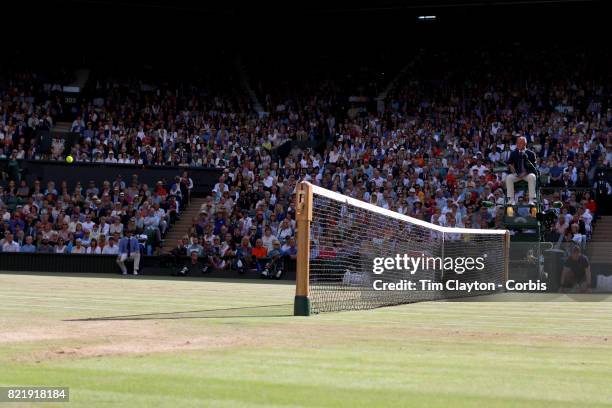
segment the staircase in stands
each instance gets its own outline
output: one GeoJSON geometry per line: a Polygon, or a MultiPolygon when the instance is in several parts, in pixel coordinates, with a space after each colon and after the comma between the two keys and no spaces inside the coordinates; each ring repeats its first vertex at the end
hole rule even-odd
{"type": "Polygon", "coordinates": [[[198,217],[201,205],[205,202],[205,198],[192,198],[185,210],[180,215],[180,220],[173,225],[165,237],[163,245],[160,252],[163,253],[167,253],[176,247],[178,240],[189,234],[189,231],[192,225],[194,218],[198,217]]]}
{"type": "Polygon", "coordinates": [[[591,239],[587,244],[587,254],[591,265],[592,275],[595,283],[599,274],[607,276],[612,275],[612,216],[603,216],[597,220],[591,239]]]}

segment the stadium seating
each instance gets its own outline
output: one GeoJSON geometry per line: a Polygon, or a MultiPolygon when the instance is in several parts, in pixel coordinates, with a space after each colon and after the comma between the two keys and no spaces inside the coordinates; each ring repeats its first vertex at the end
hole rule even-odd
{"type": "MultiPolygon", "coordinates": [[[[224,87],[211,78],[186,84],[149,83],[112,80],[97,72],[84,92],[85,99],[79,106],[63,106],[54,77],[25,72],[6,76],[0,90],[0,160],[3,176],[0,204],[4,224],[0,241],[4,245],[9,230],[21,247],[30,234],[38,251],[43,239],[45,224],[61,231],[60,210],[69,224],[68,251],[76,244],[76,224],[70,224],[78,206],[77,222],[86,222],[82,211],[93,210],[95,225],[112,216],[112,209],[100,211],[97,201],[129,211],[119,217],[123,228],[134,228],[139,233],[147,233],[152,247],[158,246],[165,227],[158,232],[145,227],[146,212],[153,203],[160,203],[158,220],[170,225],[188,196],[190,182],[187,178],[144,189],[140,183],[118,188],[96,185],[96,195],[86,194],[88,180],[82,180],[80,186],[62,185],[59,179],[54,187],[20,184],[19,164],[20,160],[63,160],[70,154],[76,162],[219,169],[224,172],[186,235],[187,241],[175,249],[184,255],[196,249],[209,268],[236,268],[239,247],[247,237],[249,252],[261,238],[267,251],[273,250],[273,238],[280,240],[283,255],[291,259],[295,225],[293,195],[296,183],[302,180],[418,218],[439,224],[481,228],[503,228],[503,175],[492,170],[507,158],[518,136],[525,136],[540,160],[540,171],[547,183],[542,183],[543,210],[556,212],[566,221],[547,224],[547,238],[553,241],[571,241],[582,244],[590,239],[600,210],[611,193],[608,170],[612,159],[612,115],[602,91],[603,75],[584,69],[595,56],[585,52],[571,59],[557,50],[530,54],[509,50],[503,54],[475,48],[472,52],[450,50],[416,54],[405,67],[394,66],[385,77],[376,61],[347,74],[339,69],[322,78],[319,71],[310,75],[302,69],[288,74],[276,83],[268,78],[279,77],[246,62],[256,91],[248,95],[232,85],[224,87]],[[67,118],[73,139],[42,137],[67,118]],[[552,209],[553,201],[563,201],[565,210],[552,209]],[[494,201],[498,206],[483,208],[482,201],[494,201]],[[140,205],[130,203],[138,193],[140,205]],[[449,60],[455,69],[446,71],[449,60]],[[264,232],[269,226],[272,239],[264,232]]],[[[255,269],[252,252],[245,263],[255,269]]]]}

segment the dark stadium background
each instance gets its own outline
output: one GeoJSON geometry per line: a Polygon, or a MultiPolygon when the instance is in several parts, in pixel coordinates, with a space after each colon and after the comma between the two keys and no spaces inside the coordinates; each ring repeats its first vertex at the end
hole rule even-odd
{"type": "Polygon", "coordinates": [[[419,47],[472,47],[487,44],[494,46],[501,41],[524,47],[575,46],[591,48],[602,46],[607,42],[605,1],[523,0],[481,1],[459,0],[452,1],[394,0],[252,2],[220,1],[199,2],[150,0],[125,0],[118,2],[103,0],[62,0],[42,3],[25,1],[7,3],[4,18],[3,64],[16,62],[48,65],[95,64],[127,68],[141,67],[146,62],[172,72],[182,72],[197,63],[215,64],[213,56],[218,52],[227,53],[255,54],[262,57],[262,71],[269,64],[282,64],[295,74],[308,69],[310,60],[325,55],[335,57],[330,67],[341,66],[340,61],[349,62],[375,58],[384,52],[391,60],[409,60],[412,50],[419,47]],[[436,22],[417,21],[418,15],[437,15],[436,22]]]}

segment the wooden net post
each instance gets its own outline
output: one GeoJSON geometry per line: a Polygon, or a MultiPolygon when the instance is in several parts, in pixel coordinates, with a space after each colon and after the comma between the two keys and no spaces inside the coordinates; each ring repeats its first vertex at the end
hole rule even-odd
{"type": "Polygon", "coordinates": [[[310,236],[310,230],[312,218],[312,208],[313,196],[311,183],[306,182],[302,182],[297,186],[296,199],[297,241],[296,285],[296,292],[294,304],[294,315],[299,316],[309,316],[311,313],[311,308],[309,296],[309,278],[310,236]]]}

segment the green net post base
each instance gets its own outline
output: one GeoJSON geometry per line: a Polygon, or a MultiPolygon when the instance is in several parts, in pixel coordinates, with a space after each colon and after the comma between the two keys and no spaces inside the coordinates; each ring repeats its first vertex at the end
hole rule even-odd
{"type": "Polygon", "coordinates": [[[294,307],[294,316],[311,316],[311,308],[310,299],[306,296],[295,296],[294,307]]]}

